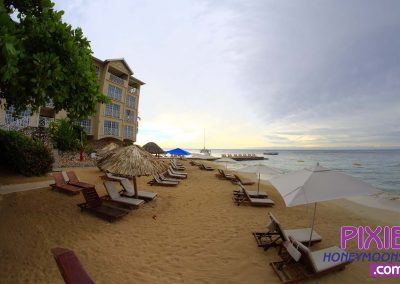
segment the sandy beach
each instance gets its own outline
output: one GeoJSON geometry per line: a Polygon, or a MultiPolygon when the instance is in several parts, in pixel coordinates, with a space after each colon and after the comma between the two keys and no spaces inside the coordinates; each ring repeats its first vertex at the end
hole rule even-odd
{"type": "MultiPolygon", "coordinates": [[[[86,212],[82,213],[76,205],[84,200],[82,195],[70,196],[46,188],[22,192],[0,195],[0,256],[1,262],[0,283],[64,283],[49,249],[56,247],[64,247],[74,250],[93,279],[99,283],[281,283],[268,263],[280,259],[275,248],[265,251],[257,246],[251,231],[266,231],[267,213],[272,212],[286,229],[309,227],[313,206],[301,206],[286,208],[278,192],[267,184],[261,184],[261,190],[266,191],[277,204],[272,208],[237,206],[232,202],[232,191],[238,187],[227,181],[217,179],[214,172],[201,171],[185,162],[189,178],[176,187],[147,186],[148,177],[138,178],[138,185],[141,190],[158,192],[159,196],[155,201],[147,203],[137,210],[133,210],[124,218],[114,223],[109,223],[86,212]]],[[[394,225],[398,218],[398,213],[380,209],[374,209],[345,200],[319,203],[315,228],[324,240],[311,248],[316,250],[339,244],[340,225],[369,226],[394,225]]],[[[343,271],[327,275],[322,278],[311,280],[305,283],[387,283],[396,279],[375,279],[368,277],[368,264],[353,262],[343,271]]],[[[106,195],[98,168],[75,168],[81,180],[95,184],[100,195],[106,195]]],[[[352,241],[349,251],[356,251],[356,244],[352,241]]],[[[254,185],[247,188],[256,190],[254,185]]]]}

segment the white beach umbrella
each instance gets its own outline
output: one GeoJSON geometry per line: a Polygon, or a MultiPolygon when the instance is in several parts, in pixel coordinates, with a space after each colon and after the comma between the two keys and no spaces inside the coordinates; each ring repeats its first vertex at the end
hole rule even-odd
{"type": "Polygon", "coordinates": [[[241,172],[254,173],[258,174],[258,193],[260,184],[261,174],[266,175],[268,178],[279,175],[282,173],[276,169],[267,166],[262,164],[258,164],[256,165],[252,165],[241,168],[236,170],[236,171],[241,172]]]}
{"type": "Polygon", "coordinates": [[[227,170],[227,164],[230,163],[236,163],[237,161],[233,159],[225,157],[221,158],[218,159],[214,161],[216,162],[221,162],[225,163],[226,167],[227,170]]]}
{"type": "Polygon", "coordinates": [[[313,220],[312,223],[312,230],[314,226],[317,201],[318,202],[352,196],[373,194],[379,192],[379,190],[362,181],[343,173],[328,169],[317,164],[314,168],[296,171],[283,175],[272,178],[269,181],[278,191],[282,196],[287,207],[312,203],[315,203],[313,220]]]}

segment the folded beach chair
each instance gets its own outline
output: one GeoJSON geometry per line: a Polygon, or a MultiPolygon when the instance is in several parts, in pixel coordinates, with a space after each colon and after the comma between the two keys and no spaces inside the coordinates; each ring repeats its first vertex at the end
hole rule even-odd
{"type": "Polygon", "coordinates": [[[170,168],[169,167],[167,173],[169,177],[180,179],[185,179],[187,178],[187,174],[185,173],[176,173],[172,172],[170,168]]]}
{"type": "MultiPolygon", "coordinates": [[[[131,183],[128,179],[124,179],[126,180],[121,180],[120,182],[124,190],[122,193],[124,196],[131,197],[135,197],[135,189],[131,183]]],[[[145,191],[138,191],[138,198],[146,201],[150,201],[155,199],[157,197],[157,193],[145,191]]]]}
{"type": "Polygon", "coordinates": [[[170,172],[176,175],[182,175],[187,177],[187,173],[185,172],[180,171],[176,172],[171,166],[168,168],[170,172]]]}
{"type": "MultiPolygon", "coordinates": [[[[251,191],[246,189],[246,190],[248,194],[251,198],[268,198],[268,194],[266,192],[262,191],[251,191]]],[[[239,189],[233,191],[233,194],[236,195],[244,195],[244,186],[240,183],[238,183],[239,187],[239,189]]]]}
{"type": "Polygon", "coordinates": [[[76,186],[69,184],[67,184],[61,172],[54,172],[52,175],[55,181],[55,184],[51,184],[50,186],[51,186],[53,190],[59,190],[69,194],[79,194],[82,189],[81,187],[76,186]]]}
{"type": "Polygon", "coordinates": [[[127,178],[116,176],[109,172],[105,172],[105,175],[104,175],[100,177],[104,180],[113,181],[120,181],[127,178]]]}
{"type": "Polygon", "coordinates": [[[200,169],[203,170],[209,171],[213,171],[215,170],[211,167],[203,165],[205,164],[200,164],[200,169]]]}
{"type": "Polygon", "coordinates": [[[178,182],[166,181],[162,181],[159,177],[158,175],[153,175],[153,180],[152,180],[148,183],[153,186],[153,185],[168,186],[177,186],[178,184],[178,182]]]}
{"type": "Polygon", "coordinates": [[[286,251],[284,260],[270,263],[273,269],[283,283],[292,283],[307,279],[318,277],[327,274],[338,271],[343,270],[347,264],[351,263],[351,261],[344,260],[340,257],[336,262],[332,258],[328,261],[324,261],[324,254],[333,254],[337,253],[341,255],[346,253],[345,251],[336,246],[331,247],[316,251],[312,251],[301,243],[290,236],[289,237],[289,241],[284,244],[286,251]]]}
{"type": "Polygon", "coordinates": [[[82,265],[78,258],[73,251],[68,249],[62,248],[53,248],[51,250],[60,272],[66,284],[74,284],[78,283],[83,284],[93,284],[95,283],[91,278],[82,265]]]}
{"type": "Polygon", "coordinates": [[[238,206],[242,204],[249,204],[253,206],[272,206],[275,204],[273,200],[266,198],[252,198],[244,187],[242,187],[243,193],[243,194],[233,196],[233,200],[238,206]]]}
{"type": "Polygon", "coordinates": [[[268,231],[266,232],[253,232],[253,236],[254,236],[258,246],[262,247],[266,250],[271,247],[279,246],[282,242],[289,241],[288,236],[292,236],[298,241],[307,245],[310,241],[310,235],[311,235],[311,245],[322,241],[322,237],[316,232],[312,230],[312,236],[311,233],[311,228],[305,228],[284,230],[281,225],[279,221],[270,212],[268,213],[270,220],[269,224],[267,225],[268,231]]]}
{"type": "Polygon", "coordinates": [[[109,181],[106,181],[103,183],[110,199],[110,201],[115,202],[115,203],[127,206],[130,208],[137,208],[144,203],[144,200],[122,196],[119,193],[115,188],[113,182],[109,181]]]}
{"type": "Polygon", "coordinates": [[[251,185],[255,184],[255,182],[249,179],[239,177],[239,176],[235,174],[234,177],[235,178],[231,181],[238,183],[236,182],[240,182],[243,185],[251,185]]]}
{"type": "Polygon", "coordinates": [[[69,184],[80,187],[84,188],[88,188],[95,187],[93,184],[85,183],[86,182],[81,182],[77,176],[74,171],[69,171],[66,173],[69,179],[68,184],[69,184]]]}
{"type": "Polygon", "coordinates": [[[77,206],[81,208],[81,212],[82,211],[86,210],[96,215],[101,218],[105,219],[111,222],[124,216],[129,212],[126,210],[109,206],[101,199],[95,189],[96,188],[82,188],[82,192],[86,202],[85,203],[77,204],[77,206]]]}

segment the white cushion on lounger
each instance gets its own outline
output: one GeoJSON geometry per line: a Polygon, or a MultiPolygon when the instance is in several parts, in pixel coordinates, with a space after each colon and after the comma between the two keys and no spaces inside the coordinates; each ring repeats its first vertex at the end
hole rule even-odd
{"type": "MultiPolygon", "coordinates": [[[[286,236],[291,236],[298,241],[304,243],[309,241],[310,239],[311,228],[304,228],[300,229],[294,229],[284,230],[286,236]]],[[[318,241],[322,240],[322,238],[319,234],[314,231],[313,231],[311,239],[311,241],[318,241]]]]}
{"type": "Polygon", "coordinates": [[[271,204],[275,204],[273,200],[265,198],[250,198],[251,203],[256,204],[267,204],[265,203],[271,204]]]}
{"type": "Polygon", "coordinates": [[[129,204],[136,206],[138,206],[144,203],[144,200],[132,198],[124,197],[119,196],[121,197],[113,198],[112,199],[112,200],[121,202],[129,204]]]}
{"type": "Polygon", "coordinates": [[[340,257],[345,251],[336,246],[332,246],[334,247],[331,247],[313,252],[311,252],[311,259],[316,272],[321,272],[325,270],[336,266],[344,262],[345,261],[341,262],[339,257],[339,261],[335,262],[330,259],[330,261],[323,261],[324,259],[324,254],[327,253],[340,253],[340,257]]]}

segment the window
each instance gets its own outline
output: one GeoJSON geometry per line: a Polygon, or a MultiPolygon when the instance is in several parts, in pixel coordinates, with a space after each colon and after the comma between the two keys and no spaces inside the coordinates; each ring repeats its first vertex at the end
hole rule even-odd
{"type": "Polygon", "coordinates": [[[125,138],[133,138],[133,126],[130,126],[126,125],[125,128],[125,138]]]}
{"type": "Polygon", "coordinates": [[[122,89],[117,87],[110,84],[108,87],[108,96],[113,99],[119,101],[121,101],[122,91],[122,89]]]}
{"type": "Polygon", "coordinates": [[[132,123],[134,122],[134,111],[126,109],[125,112],[125,121],[132,123]]]}
{"type": "Polygon", "coordinates": [[[118,122],[110,121],[104,121],[104,135],[108,135],[117,136],[119,135],[119,124],[118,122]]]}
{"type": "Polygon", "coordinates": [[[15,110],[13,106],[11,106],[6,110],[5,117],[5,124],[11,126],[21,127],[25,127],[29,126],[30,122],[31,111],[29,109],[25,111],[20,114],[20,118],[14,117],[13,116],[15,110]]]}
{"type": "Polygon", "coordinates": [[[133,96],[128,95],[126,98],[126,106],[130,107],[131,108],[135,108],[135,97],[133,96]]]}
{"type": "Polygon", "coordinates": [[[39,127],[43,127],[48,128],[50,123],[54,121],[54,118],[40,116],[39,119],[38,127],[39,125],[39,127]]]}
{"type": "Polygon", "coordinates": [[[100,67],[96,65],[95,66],[95,71],[97,75],[97,77],[100,77],[100,67]]]}
{"type": "Polygon", "coordinates": [[[85,120],[82,120],[80,124],[81,126],[87,134],[91,134],[91,120],[89,119],[85,120]]]}
{"type": "Polygon", "coordinates": [[[120,116],[120,105],[114,104],[106,104],[105,109],[105,116],[109,116],[119,118],[120,116]]]}

